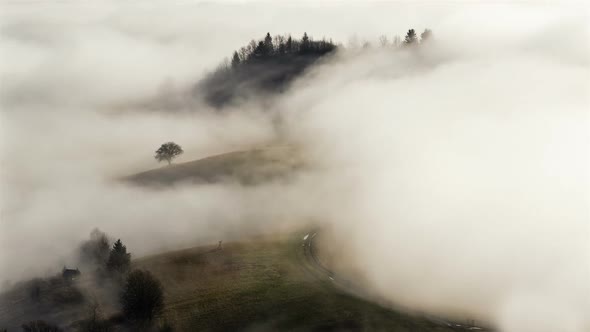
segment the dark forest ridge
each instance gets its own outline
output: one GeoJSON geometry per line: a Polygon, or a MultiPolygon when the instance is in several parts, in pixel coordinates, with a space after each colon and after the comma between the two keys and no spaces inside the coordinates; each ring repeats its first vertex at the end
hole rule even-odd
{"type": "Polygon", "coordinates": [[[280,92],[296,77],[317,60],[335,50],[337,46],[330,40],[323,39],[316,41],[305,33],[301,39],[295,39],[290,36],[283,36],[279,35],[272,37],[268,32],[264,39],[257,41],[253,40],[247,45],[234,52],[230,61],[226,59],[218,68],[197,85],[198,92],[204,93],[205,99],[212,105],[218,107],[234,102],[241,97],[250,93],[271,92],[280,92]]]}
{"type": "MultiPolygon", "coordinates": [[[[255,93],[259,94],[283,92],[293,80],[303,73],[320,59],[333,53],[342,46],[336,44],[330,39],[315,40],[305,32],[300,40],[288,35],[275,35],[274,37],[268,32],[263,39],[250,41],[247,45],[233,52],[231,60],[225,59],[218,68],[197,84],[196,92],[203,94],[206,101],[216,107],[222,107],[228,104],[236,103],[255,93]]],[[[432,32],[427,29],[420,35],[420,40],[414,29],[409,29],[403,41],[395,36],[391,44],[385,36],[380,37],[380,46],[404,47],[416,45],[431,38],[432,32]]],[[[369,43],[365,43],[362,47],[367,47],[369,43]]]]}

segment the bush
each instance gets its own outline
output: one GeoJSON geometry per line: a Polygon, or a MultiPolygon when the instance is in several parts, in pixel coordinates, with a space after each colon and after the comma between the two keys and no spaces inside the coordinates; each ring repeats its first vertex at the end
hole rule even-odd
{"type": "Polygon", "coordinates": [[[95,299],[89,303],[88,310],[88,318],[80,322],[79,329],[80,332],[108,332],[112,331],[112,325],[113,325],[110,321],[103,318],[102,311],[99,304],[95,299]]]}
{"type": "Polygon", "coordinates": [[[161,284],[149,271],[135,270],[129,274],[126,280],[121,298],[121,302],[123,307],[123,311],[127,319],[131,320],[150,321],[157,315],[162,312],[164,305],[164,298],[161,284]]]}

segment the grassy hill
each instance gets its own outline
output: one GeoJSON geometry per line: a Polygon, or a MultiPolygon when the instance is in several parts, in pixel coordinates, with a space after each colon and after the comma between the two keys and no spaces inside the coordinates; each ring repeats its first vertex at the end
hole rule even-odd
{"type": "Polygon", "coordinates": [[[222,250],[216,250],[216,246],[194,248],[141,259],[134,262],[134,267],[149,270],[163,282],[166,295],[166,309],[162,318],[181,331],[396,331],[454,331],[449,328],[424,319],[392,311],[361,299],[350,296],[333,285],[329,278],[317,273],[304,256],[299,236],[290,235],[271,238],[261,238],[226,244],[222,250]]]}
{"type": "MultiPolygon", "coordinates": [[[[162,283],[165,294],[165,310],[156,324],[168,323],[177,331],[441,331],[456,331],[461,328],[451,328],[442,323],[388,309],[350,294],[337,285],[309,259],[302,243],[303,234],[296,233],[257,238],[250,238],[224,244],[222,250],[217,250],[217,245],[203,246],[136,259],[132,263],[132,268],[150,270],[162,283]]],[[[91,296],[110,288],[103,282],[97,285],[92,279],[90,271],[83,271],[83,276],[73,283],[65,283],[58,277],[25,283],[0,296],[0,328],[9,327],[9,331],[18,331],[20,324],[33,319],[44,319],[72,331],[88,314],[88,304],[92,301],[91,296]],[[32,286],[38,283],[40,291],[36,299],[31,294],[32,286]]],[[[180,182],[208,182],[229,180],[252,184],[279,177],[283,179],[304,166],[303,160],[293,148],[271,148],[230,153],[162,168],[130,176],[126,179],[135,183],[167,185],[180,182]]],[[[115,317],[116,331],[122,331],[124,325],[117,323],[117,293],[107,297],[110,302],[103,308],[105,317],[115,317]]]]}
{"type": "MultiPolygon", "coordinates": [[[[165,293],[165,311],[156,324],[168,323],[177,331],[441,331],[457,331],[441,324],[419,317],[393,311],[348,294],[333,284],[329,277],[318,271],[305,256],[301,243],[302,233],[271,237],[257,238],[224,244],[222,250],[217,250],[217,245],[203,246],[136,259],[132,263],[132,268],[149,270],[162,282],[165,293]]],[[[0,309],[6,321],[0,320],[0,328],[4,326],[13,327],[8,331],[14,331],[23,320],[43,319],[56,323],[70,331],[75,329],[78,321],[87,315],[89,299],[82,300],[76,284],[66,285],[55,278],[43,287],[39,303],[43,303],[43,311],[29,299],[30,286],[11,292],[9,300],[3,294],[0,309]],[[22,313],[39,312],[38,317],[22,313]],[[68,296],[65,300],[56,296],[68,296]]],[[[112,316],[114,311],[110,310],[104,313],[112,316]]],[[[83,277],[78,283],[86,283],[83,277]]]]}
{"type": "Polygon", "coordinates": [[[222,181],[237,181],[243,184],[250,185],[273,179],[285,179],[296,171],[304,167],[304,161],[296,149],[292,147],[271,147],[273,148],[258,149],[247,151],[238,151],[209,157],[189,162],[174,164],[129,176],[125,179],[134,183],[145,185],[168,185],[178,183],[210,183],[222,181]]]}

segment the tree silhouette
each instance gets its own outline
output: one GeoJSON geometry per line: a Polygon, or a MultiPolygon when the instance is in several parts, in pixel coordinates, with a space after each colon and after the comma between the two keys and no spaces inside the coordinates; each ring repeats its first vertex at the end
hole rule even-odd
{"type": "Polygon", "coordinates": [[[170,166],[172,159],[173,159],[184,152],[181,147],[177,144],[173,142],[168,142],[163,144],[162,144],[160,148],[154,153],[156,153],[154,157],[159,162],[166,160],[170,166]]]}
{"type": "Polygon", "coordinates": [[[253,54],[255,58],[261,58],[266,55],[265,45],[263,41],[259,41],[255,49],[253,54]]]}
{"type": "Polygon", "coordinates": [[[393,42],[392,42],[395,47],[400,47],[401,45],[401,37],[399,35],[395,35],[393,39],[393,42]]]}
{"type": "Polygon", "coordinates": [[[231,67],[234,68],[238,67],[240,63],[240,57],[237,51],[235,51],[232,57],[231,63],[231,67]]]}
{"type": "Polygon", "coordinates": [[[110,252],[109,258],[107,262],[107,268],[111,271],[120,272],[118,273],[123,273],[128,271],[130,266],[130,254],[128,253],[125,244],[124,246],[119,238],[114,244],[110,252]]]}
{"type": "Polygon", "coordinates": [[[280,35],[276,36],[275,37],[275,42],[276,46],[275,48],[276,52],[280,55],[284,55],[286,52],[285,37],[280,35]]]}
{"type": "Polygon", "coordinates": [[[164,304],[164,297],[161,284],[149,271],[135,270],[128,275],[121,297],[121,302],[125,316],[130,320],[150,321],[163,310],[164,304]]]}
{"type": "Polygon", "coordinates": [[[103,232],[98,229],[94,229],[90,235],[90,239],[82,244],[79,251],[80,257],[81,262],[87,263],[98,266],[104,266],[108,259],[110,252],[110,248],[108,236],[103,232]]]}
{"type": "MultiPolygon", "coordinates": [[[[301,40],[297,40],[288,35],[284,36],[266,33],[261,40],[251,40],[248,45],[233,52],[227,64],[223,64],[213,71],[197,84],[196,93],[203,92],[206,100],[213,106],[221,107],[229,103],[236,97],[246,97],[253,91],[260,91],[264,92],[281,91],[294,79],[302,73],[318,59],[336,49],[336,45],[330,40],[323,39],[319,41],[315,41],[305,32],[301,40]]],[[[168,160],[164,157],[157,160],[168,160]]]]}
{"type": "Polygon", "coordinates": [[[310,39],[308,36],[306,32],[304,32],[304,34],[301,40],[300,52],[303,54],[305,54],[310,48],[310,39]]]}
{"type": "Polygon", "coordinates": [[[414,29],[409,29],[405,37],[404,43],[407,45],[411,45],[416,43],[417,39],[417,36],[414,29]]]}
{"type": "Polygon", "coordinates": [[[420,38],[421,36],[421,42],[422,42],[429,40],[432,36],[432,31],[430,29],[426,29],[421,33],[420,38]]]}
{"type": "Polygon", "coordinates": [[[289,35],[285,45],[287,54],[288,53],[291,53],[293,50],[293,41],[291,36],[289,35]]]}
{"type": "Polygon", "coordinates": [[[271,33],[267,33],[264,39],[264,47],[263,54],[266,56],[272,55],[274,51],[273,43],[272,42],[272,38],[270,34],[271,33]]]}
{"type": "Polygon", "coordinates": [[[387,47],[389,45],[389,41],[387,36],[385,35],[381,35],[379,38],[379,42],[381,47],[387,47]]]}

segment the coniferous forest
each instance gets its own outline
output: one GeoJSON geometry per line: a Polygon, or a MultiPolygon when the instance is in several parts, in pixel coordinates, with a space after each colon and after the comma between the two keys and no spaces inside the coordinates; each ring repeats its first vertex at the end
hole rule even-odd
{"type": "MultiPolygon", "coordinates": [[[[211,105],[218,108],[238,102],[252,93],[278,93],[285,90],[292,81],[321,58],[330,55],[343,46],[336,44],[330,39],[315,40],[305,32],[300,39],[294,38],[290,35],[278,35],[272,36],[268,32],[265,37],[259,40],[252,40],[246,45],[234,51],[230,58],[226,58],[220,65],[196,85],[196,92],[203,95],[206,101],[211,105]]],[[[398,48],[418,45],[431,38],[432,32],[428,28],[420,34],[420,39],[414,29],[409,29],[403,40],[398,36],[394,37],[390,43],[386,36],[380,36],[379,43],[381,47],[387,47],[398,48]]],[[[371,45],[366,41],[361,47],[366,48],[371,45]]]]}

